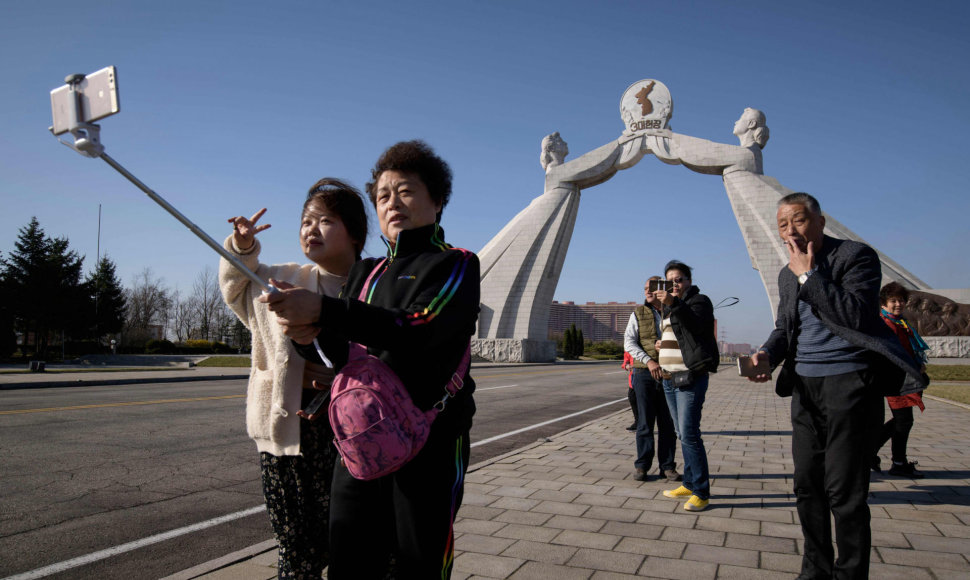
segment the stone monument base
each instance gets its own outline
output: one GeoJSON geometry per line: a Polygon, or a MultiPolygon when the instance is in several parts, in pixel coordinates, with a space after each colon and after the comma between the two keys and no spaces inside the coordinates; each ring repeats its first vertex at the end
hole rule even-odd
{"type": "Polygon", "coordinates": [[[556,342],[551,340],[539,340],[510,338],[508,339],[472,339],[471,344],[472,355],[477,355],[492,362],[554,362],[556,358],[556,342]]]}
{"type": "Polygon", "coordinates": [[[970,337],[962,336],[928,336],[923,338],[930,348],[927,354],[932,358],[966,358],[970,359],[970,337]]]}

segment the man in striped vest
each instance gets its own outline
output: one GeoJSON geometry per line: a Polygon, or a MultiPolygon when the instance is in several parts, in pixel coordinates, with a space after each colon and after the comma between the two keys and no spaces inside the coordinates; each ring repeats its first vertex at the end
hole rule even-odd
{"type": "Polygon", "coordinates": [[[650,291],[650,280],[659,280],[660,276],[652,276],[644,287],[645,303],[637,307],[631,315],[624,334],[624,347],[633,359],[632,383],[637,404],[636,453],[634,479],[638,481],[648,481],[648,473],[651,468],[655,453],[654,432],[655,423],[658,431],[656,450],[660,476],[668,481],[680,481],[681,477],[676,470],[675,458],[676,438],[674,427],[661,383],[661,368],[657,360],[656,342],[660,335],[660,314],[657,309],[659,304],[654,293],[650,291]]]}

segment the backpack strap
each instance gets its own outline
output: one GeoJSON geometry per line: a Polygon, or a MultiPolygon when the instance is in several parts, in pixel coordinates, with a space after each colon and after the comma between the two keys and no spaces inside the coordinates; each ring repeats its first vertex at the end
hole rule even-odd
{"type": "MultiPolygon", "coordinates": [[[[443,411],[447,405],[448,400],[454,397],[464,386],[463,379],[470,367],[470,339],[457,368],[448,382],[444,387],[445,393],[441,400],[434,404],[433,409],[439,412],[443,411]]],[[[387,258],[382,258],[375,266],[365,281],[357,299],[365,303],[371,281],[387,260],[387,258]]],[[[351,342],[349,346],[348,360],[352,360],[367,357],[367,348],[357,343],[351,342]]],[[[467,256],[471,252],[462,248],[451,248],[459,251],[467,256]]]]}
{"type": "Polygon", "coordinates": [[[445,393],[441,400],[435,403],[433,408],[439,412],[443,411],[447,405],[448,400],[454,397],[464,387],[463,379],[470,366],[470,339],[462,358],[456,370],[449,381],[445,386],[445,393]]]}
{"type": "MultiPolygon", "coordinates": [[[[444,410],[449,399],[454,397],[464,386],[463,379],[470,367],[470,356],[471,358],[470,345],[471,340],[470,338],[463,356],[456,370],[449,381],[445,386],[445,395],[434,406],[439,412],[444,410]]],[[[452,247],[452,249],[460,252],[468,259],[472,252],[466,249],[457,247],[452,247]]]]}
{"type": "MultiPolygon", "coordinates": [[[[470,339],[458,367],[450,380],[445,386],[446,394],[435,406],[439,411],[445,408],[448,399],[453,398],[463,386],[463,379],[470,367],[470,339]]],[[[458,251],[464,255],[466,259],[474,253],[466,249],[457,247],[452,247],[452,249],[458,251]]]]}

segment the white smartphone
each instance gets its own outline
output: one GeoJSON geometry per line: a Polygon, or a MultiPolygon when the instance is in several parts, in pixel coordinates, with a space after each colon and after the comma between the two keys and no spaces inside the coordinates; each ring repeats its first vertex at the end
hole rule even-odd
{"type": "MultiPolygon", "coordinates": [[[[80,117],[77,122],[93,122],[119,112],[120,108],[118,93],[116,70],[114,66],[110,66],[96,72],[86,75],[77,88],[80,94],[80,117]]],[[[71,109],[76,106],[68,85],[66,84],[50,92],[51,100],[53,121],[52,132],[57,136],[70,130],[71,109]]]]}

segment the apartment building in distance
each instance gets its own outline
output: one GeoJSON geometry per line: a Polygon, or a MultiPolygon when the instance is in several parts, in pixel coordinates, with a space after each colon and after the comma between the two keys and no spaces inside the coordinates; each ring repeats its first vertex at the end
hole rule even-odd
{"type": "Polygon", "coordinates": [[[551,307],[549,319],[548,330],[550,337],[561,337],[572,324],[582,331],[585,339],[595,342],[608,341],[613,341],[622,343],[624,331],[629,320],[630,315],[638,304],[637,302],[628,302],[624,303],[614,302],[603,303],[587,302],[583,304],[577,304],[571,301],[558,302],[553,300],[551,307]]]}
{"type": "Polygon", "coordinates": [[[750,343],[728,343],[720,340],[718,344],[720,353],[722,356],[737,355],[751,355],[754,351],[750,343]]]}
{"type": "MultiPolygon", "coordinates": [[[[595,342],[610,341],[622,343],[624,330],[634,309],[640,303],[634,302],[611,302],[603,303],[587,302],[581,305],[571,301],[552,301],[548,327],[548,337],[559,339],[572,324],[582,331],[585,339],[595,342]]],[[[755,351],[749,343],[728,343],[720,340],[718,344],[721,355],[729,355],[750,354],[755,351]]]]}

